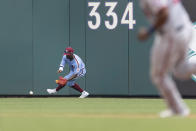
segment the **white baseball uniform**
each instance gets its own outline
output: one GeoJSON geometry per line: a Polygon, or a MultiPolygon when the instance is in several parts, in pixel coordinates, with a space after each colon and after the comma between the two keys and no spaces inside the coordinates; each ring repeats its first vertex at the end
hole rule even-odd
{"type": "Polygon", "coordinates": [[[156,31],[154,44],[153,45],[151,55],[151,76],[153,82],[160,91],[160,92],[165,99],[169,109],[176,114],[183,114],[185,110],[188,110],[188,107],[184,104],[178,91],[176,87],[175,83],[169,73],[174,73],[175,76],[182,79],[186,78],[190,78],[192,72],[196,73],[196,64],[189,64],[186,60],[186,55],[188,48],[188,46],[192,38],[193,33],[192,24],[186,11],[180,1],[181,0],[140,0],[141,7],[149,20],[153,25],[156,20],[159,12],[162,8],[167,8],[169,16],[165,24],[161,28],[156,31]]]}
{"type": "MultiPolygon", "coordinates": [[[[194,31],[194,35],[192,36],[194,36],[192,40],[189,45],[189,50],[187,58],[190,63],[195,62],[196,62],[196,23],[194,23],[193,26],[194,31]]],[[[196,83],[196,74],[194,74],[193,73],[192,78],[196,83]]]]}

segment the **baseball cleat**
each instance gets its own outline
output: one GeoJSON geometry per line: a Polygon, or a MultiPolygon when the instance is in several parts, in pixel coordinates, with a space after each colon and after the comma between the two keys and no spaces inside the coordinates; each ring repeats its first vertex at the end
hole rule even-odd
{"type": "Polygon", "coordinates": [[[190,115],[190,110],[189,109],[185,109],[182,113],[179,114],[179,116],[184,117],[186,117],[190,115]]]}
{"type": "Polygon", "coordinates": [[[172,110],[168,109],[166,110],[165,110],[161,112],[160,112],[159,116],[162,118],[166,118],[171,117],[175,115],[172,110]]]}
{"type": "Polygon", "coordinates": [[[79,98],[84,98],[88,96],[89,94],[89,93],[85,91],[84,90],[79,98]]]}
{"type": "Polygon", "coordinates": [[[189,109],[185,109],[180,113],[174,113],[172,110],[168,109],[163,111],[158,115],[162,118],[166,118],[176,116],[182,117],[186,117],[189,116],[190,112],[190,110],[189,109]]]}
{"type": "Polygon", "coordinates": [[[56,93],[56,89],[47,89],[47,92],[50,94],[52,94],[56,93]]]}

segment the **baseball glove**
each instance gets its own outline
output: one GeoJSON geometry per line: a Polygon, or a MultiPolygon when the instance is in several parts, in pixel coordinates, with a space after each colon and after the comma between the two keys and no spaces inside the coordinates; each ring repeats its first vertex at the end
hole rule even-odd
{"type": "Polygon", "coordinates": [[[67,80],[61,76],[60,75],[59,80],[56,80],[56,83],[62,86],[65,86],[67,84],[67,80]]]}

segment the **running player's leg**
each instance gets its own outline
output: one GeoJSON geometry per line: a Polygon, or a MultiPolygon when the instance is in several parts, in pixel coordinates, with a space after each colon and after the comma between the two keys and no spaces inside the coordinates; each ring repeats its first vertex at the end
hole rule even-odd
{"type": "MultiPolygon", "coordinates": [[[[195,51],[191,51],[192,53],[187,57],[189,58],[187,58],[189,62],[196,62],[196,52],[195,51]]],[[[192,81],[193,79],[196,83],[196,74],[192,74],[192,81]]]]}
{"type": "Polygon", "coordinates": [[[194,31],[190,30],[191,34],[185,33],[188,32],[188,28],[187,30],[184,34],[183,37],[179,37],[177,40],[179,44],[180,45],[182,46],[181,51],[181,58],[178,64],[177,64],[175,69],[174,72],[175,77],[179,78],[180,79],[190,79],[192,75],[196,73],[196,62],[195,55],[196,55],[195,51],[192,50],[190,56],[188,56],[189,57],[191,58],[187,59],[188,50],[188,45],[192,46],[191,47],[191,48],[195,47],[196,39],[195,40],[196,33],[194,31]]]}
{"type": "Polygon", "coordinates": [[[196,74],[196,54],[193,50],[192,52],[194,52],[189,56],[188,57],[190,58],[186,58],[186,53],[183,54],[185,54],[179,63],[180,64],[177,64],[175,69],[174,71],[174,75],[175,77],[183,80],[190,79],[193,74],[196,74]]]}
{"type": "Polygon", "coordinates": [[[165,39],[159,36],[157,36],[155,40],[155,43],[152,50],[151,59],[151,73],[152,81],[156,86],[159,90],[162,96],[165,100],[169,109],[171,109],[175,114],[179,114],[185,110],[186,108],[185,104],[183,102],[174,82],[170,76],[169,73],[170,69],[172,69],[174,65],[177,58],[177,55],[174,54],[176,53],[175,51],[176,45],[171,43],[165,39]]]}
{"type": "Polygon", "coordinates": [[[174,73],[175,77],[183,80],[190,79],[193,73],[194,75],[196,72],[196,61],[194,60],[195,58],[194,56],[193,58],[189,60],[185,60],[181,63],[177,65],[175,70],[174,73]]]}

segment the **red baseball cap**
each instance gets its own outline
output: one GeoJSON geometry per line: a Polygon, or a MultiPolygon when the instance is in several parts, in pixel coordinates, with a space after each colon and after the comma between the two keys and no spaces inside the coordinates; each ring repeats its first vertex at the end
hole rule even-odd
{"type": "Polygon", "coordinates": [[[64,55],[69,55],[74,53],[74,49],[71,47],[67,47],[64,52],[65,52],[64,55]]]}

